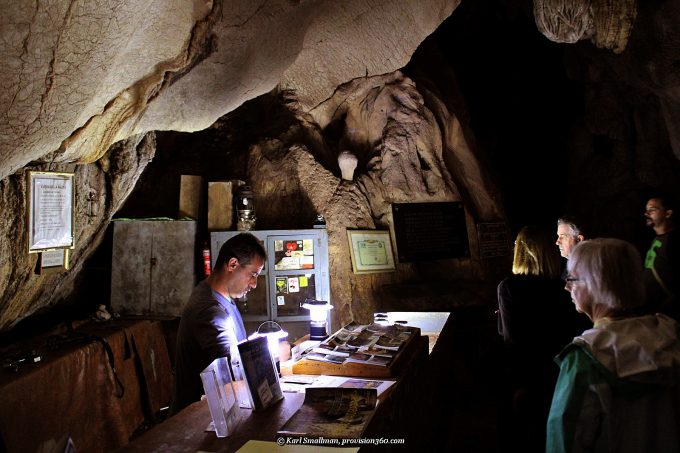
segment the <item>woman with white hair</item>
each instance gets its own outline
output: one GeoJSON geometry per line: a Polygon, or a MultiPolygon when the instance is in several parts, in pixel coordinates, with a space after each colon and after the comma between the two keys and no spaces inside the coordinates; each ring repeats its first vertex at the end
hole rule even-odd
{"type": "Polygon", "coordinates": [[[584,313],[593,321],[593,328],[585,331],[555,358],[560,367],[560,374],[556,385],[547,426],[546,452],[680,452],[680,344],[677,322],[663,314],[637,315],[645,300],[642,260],[636,249],[624,240],[602,238],[583,241],[573,249],[568,265],[568,277],[565,289],[570,292],[577,311],[584,313]]]}

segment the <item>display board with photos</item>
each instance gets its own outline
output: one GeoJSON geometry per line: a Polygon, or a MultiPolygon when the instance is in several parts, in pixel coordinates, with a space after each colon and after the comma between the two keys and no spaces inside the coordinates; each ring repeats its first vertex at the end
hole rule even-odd
{"type": "Polygon", "coordinates": [[[298,374],[323,374],[345,376],[372,377],[393,377],[397,373],[402,361],[408,358],[421,335],[420,328],[413,326],[407,326],[399,324],[388,325],[376,323],[365,325],[352,322],[334,333],[318,345],[305,352],[300,360],[293,365],[293,373],[298,374]]]}
{"type": "Polygon", "coordinates": [[[300,301],[309,298],[314,298],[316,294],[316,276],[313,274],[295,274],[291,275],[281,274],[275,277],[276,287],[276,293],[277,311],[280,316],[294,316],[308,313],[306,309],[301,308],[300,301]]]}
{"type": "Polygon", "coordinates": [[[293,270],[314,269],[314,240],[302,237],[291,239],[274,239],[275,266],[275,270],[293,270]]]}

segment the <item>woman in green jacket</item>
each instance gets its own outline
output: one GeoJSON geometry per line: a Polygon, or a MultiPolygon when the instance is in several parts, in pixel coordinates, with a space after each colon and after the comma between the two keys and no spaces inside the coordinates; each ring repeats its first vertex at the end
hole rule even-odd
{"type": "Polygon", "coordinates": [[[568,277],[565,289],[570,292],[577,311],[584,313],[593,321],[593,328],[585,331],[561,352],[555,360],[561,368],[548,418],[546,452],[680,452],[680,343],[676,321],[662,314],[639,316],[645,301],[642,260],[635,248],[627,242],[616,239],[594,239],[577,244],[568,263],[568,277]]]}

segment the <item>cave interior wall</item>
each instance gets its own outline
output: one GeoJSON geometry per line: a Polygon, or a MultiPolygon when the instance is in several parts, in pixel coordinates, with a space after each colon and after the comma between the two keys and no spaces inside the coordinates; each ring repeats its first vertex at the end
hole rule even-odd
{"type": "MultiPolygon", "coordinates": [[[[490,288],[509,271],[508,258],[485,263],[478,259],[401,265],[396,273],[352,276],[344,228],[390,228],[386,207],[392,202],[463,200],[468,207],[470,223],[498,220],[507,223],[511,237],[525,224],[536,223],[552,229],[557,216],[569,211],[586,220],[591,236],[613,236],[627,239],[644,251],[650,237],[641,215],[646,196],[655,188],[679,194],[680,166],[668,124],[680,106],[678,58],[680,38],[669,24],[677,23],[680,8],[667,1],[654,4],[642,3],[626,50],[618,55],[587,42],[566,45],[548,41],[537,30],[525,6],[494,8],[490,2],[465,2],[421,46],[401,73],[357,79],[341,87],[349,98],[373,90],[383,96],[371,98],[394,106],[396,97],[383,88],[399,85],[410,97],[399,106],[389,126],[373,122],[370,109],[332,97],[311,112],[301,112],[293,91],[270,92],[246,103],[202,131],[190,133],[168,131],[145,134],[117,143],[98,162],[79,165],[32,164],[1,182],[6,216],[0,241],[4,252],[2,318],[5,329],[34,313],[56,320],[56,313],[70,306],[79,317],[107,301],[111,243],[109,221],[113,217],[176,217],[180,174],[201,174],[205,180],[242,179],[259,187],[258,228],[298,228],[310,226],[316,212],[326,212],[329,222],[335,295],[340,299],[338,320],[365,319],[386,299],[399,293],[414,300],[419,309],[463,302],[474,291],[461,282],[477,281],[490,288]],[[34,257],[17,253],[23,245],[25,172],[30,169],[77,172],[78,193],[94,193],[95,216],[89,204],[77,200],[78,237],[88,239],[77,246],[76,277],[61,286],[61,276],[36,277],[34,257]],[[392,179],[383,174],[414,163],[435,162],[441,166],[427,166],[416,192],[393,185],[403,170],[392,179]],[[359,156],[358,175],[351,184],[341,184],[335,156],[347,145],[359,156]],[[258,176],[258,168],[287,168],[279,180],[289,180],[282,192],[258,176]],[[392,159],[393,166],[381,167],[390,151],[403,145],[409,152],[404,160],[392,159]],[[300,169],[311,170],[322,179],[309,181],[300,169]],[[415,143],[399,142],[399,136],[406,130],[415,143]],[[412,109],[413,118],[403,112],[412,109]]],[[[492,304],[493,295],[482,294],[492,304]]],[[[201,271],[197,252],[196,270],[201,271]]]]}

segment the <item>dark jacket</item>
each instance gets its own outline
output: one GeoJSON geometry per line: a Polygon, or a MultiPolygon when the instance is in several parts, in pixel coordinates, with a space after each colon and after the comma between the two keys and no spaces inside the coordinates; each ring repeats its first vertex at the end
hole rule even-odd
{"type": "Polygon", "coordinates": [[[592,325],[587,317],[576,312],[569,293],[564,289],[564,282],[560,279],[550,279],[542,277],[526,275],[512,275],[501,282],[498,286],[498,301],[499,307],[498,330],[511,355],[512,377],[517,385],[530,384],[538,380],[543,381],[547,374],[554,382],[558,371],[552,359],[576,336],[592,325]]]}

